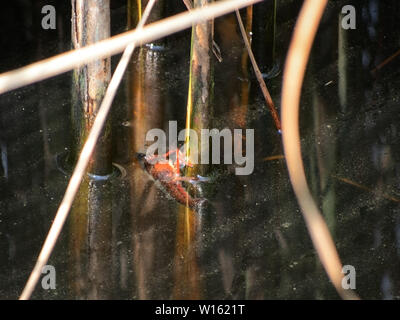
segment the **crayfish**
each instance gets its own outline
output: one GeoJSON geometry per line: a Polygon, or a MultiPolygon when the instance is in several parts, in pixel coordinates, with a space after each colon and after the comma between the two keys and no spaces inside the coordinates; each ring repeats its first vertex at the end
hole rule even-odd
{"type": "Polygon", "coordinates": [[[181,170],[185,167],[193,167],[192,163],[186,159],[185,154],[178,149],[167,152],[166,154],[160,156],[156,155],[147,155],[140,153],[137,155],[139,160],[146,171],[155,181],[159,183],[168,194],[178,202],[192,209],[196,209],[201,204],[205,202],[206,198],[195,198],[190,195],[185,188],[182,183],[183,182],[194,184],[201,182],[207,182],[209,179],[201,176],[191,177],[181,176],[181,170]],[[175,160],[172,160],[170,156],[175,153],[175,160]]]}

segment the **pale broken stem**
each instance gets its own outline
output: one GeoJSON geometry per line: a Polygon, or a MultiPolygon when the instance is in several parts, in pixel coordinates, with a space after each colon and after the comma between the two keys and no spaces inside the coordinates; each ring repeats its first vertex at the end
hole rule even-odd
{"type": "MultiPolygon", "coordinates": [[[[113,100],[135,47],[135,42],[128,45],[124,52],[111,80],[87,140],[84,145],[76,166],[74,170],[62,201],[57,211],[55,218],[44,243],[36,263],[21,295],[19,300],[24,300],[29,299],[40,277],[43,268],[47,262],[54,248],[56,242],[60,234],[82,180],[84,174],[98,139],[101,133],[113,100]]],[[[140,31],[145,23],[156,0],[149,0],[141,19],[138,24],[135,30],[140,31]]]]}
{"type": "Polygon", "coordinates": [[[279,132],[281,129],[281,125],[278,113],[276,109],[271,96],[266,85],[259,68],[257,64],[248,39],[240,14],[238,10],[236,10],[236,14],[239,25],[243,40],[245,44],[251,62],[262,92],[268,107],[270,111],[277,129],[279,132]]]}
{"type": "Polygon", "coordinates": [[[240,8],[262,1],[263,0],[226,0],[217,2],[200,9],[196,9],[173,16],[151,24],[144,28],[139,32],[132,30],[99,42],[95,44],[61,54],[15,70],[0,74],[0,94],[27,85],[58,75],[98,59],[102,59],[121,52],[130,44],[134,43],[142,45],[149,42],[153,41],[190,27],[194,24],[226,14],[240,8]]]}
{"type": "Polygon", "coordinates": [[[304,3],[297,21],[287,57],[283,79],[282,100],[282,128],[284,152],[291,182],[313,243],[320,260],[331,282],[332,282],[338,293],[344,299],[360,299],[353,291],[343,289],[342,284],[343,275],[342,272],[342,265],[336,248],[325,221],[322,216],[312,196],[307,184],[301,153],[301,149],[299,131],[299,104],[303,80],[307,63],[315,35],[328,0],[306,0],[304,3]]]}

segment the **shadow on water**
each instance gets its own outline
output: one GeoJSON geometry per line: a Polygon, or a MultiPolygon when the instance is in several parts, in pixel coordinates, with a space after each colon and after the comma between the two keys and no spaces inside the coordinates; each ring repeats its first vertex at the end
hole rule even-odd
{"type": "MultiPolygon", "coordinates": [[[[135,155],[149,147],[144,138],[147,131],[154,128],[168,129],[168,120],[178,121],[178,131],[185,126],[190,48],[190,30],[137,50],[114,104],[112,119],[113,141],[113,163],[120,172],[104,182],[85,177],[62,235],[49,262],[57,271],[57,290],[43,290],[39,284],[32,298],[209,299],[338,298],[317,259],[291,187],[282,153],[281,143],[250,66],[234,15],[228,15],[215,21],[215,38],[221,50],[222,62],[215,61],[214,113],[211,126],[218,129],[251,128],[255,130],[255,170],[250,176],[237,176],[234,172],[235,165],[216,165],[213,172],[214,183],[204,186],[210,205],[206,210],[193,211],[180,204],[161,190],[139,163],[135,155]]],[[[329,4],[316,39],[304,85],[300,118],[303,156],[309,184],[334,236],[343,264],[353,265],[357,273],[357,291],[362,298],[399,299],[400,211],[399,96],[399,57],[371,74],[374,68],[397,51],[400,7],[398,1],[353,1],[357,14],[357,30],[346,31],[340,28],[342,1],[329,4]]],[[[0,96],[0,145],[1,149],[0,192],[0,298],[17,298],[33,265],[65,189],[70,171],[63,160],[70,147],[69,130],[70,78],[68,74],[0,96]]],[[[64,19],[62,39],[57,33],[44,35],[38,29],[28,56],[11,58],[9,52],[19,52],[23,44],[15,40],[6,47],[9,53],[2,57],[1,70],[7,70],[68,48],[68,19],[64,19]]],[[[278,1],[275,49],[262,62],[261,47],[256,53],[264,73],[275,64],[282,66],[299,7],[291,1],[278,1]]],[[[275,102],[279,108],[282,77],[278,72],[275,78],[265,80],[275,102]]],[[[112,34],[125,28],[125,5],[113,7],[112,20],[120,24],[112,34]]],[[[64,9],[67,17],[70,8],[66,5],[64,9]]],[[[16,29],[26,38],[30,35],[16,29]]],[[[248,13],[243,9],[244,22],[248,13]]]]}

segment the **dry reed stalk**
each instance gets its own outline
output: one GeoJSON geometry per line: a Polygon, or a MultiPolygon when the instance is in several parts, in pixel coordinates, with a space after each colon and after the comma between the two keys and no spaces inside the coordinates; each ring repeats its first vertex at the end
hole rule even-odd
{"type": "Polygon", "coordinates": [[[319,210],[314,200],[308,187],[305,175],[301,152],[299,128],[299,104],[301,93],[301,89],[307,63],[311,49],[322,16],[328,0],[306,0],[304,3],[297,21],[287,57],[283,78],[284,79],[282,93],[282,132],[285,157],[289,173],[291,183],[302,211],[306,224],[314,246],[321,262],[329,278],[340,296],[344,299],[360,299],[352,290],[345,290],[342,286],[342,265],[334,243],[326,223],[319,210]]]}
{"type": "MultiPolygon", "coordinates": [[[[47,262],[53,250],[57,240],[60,234],[80,185],[84,174],[96,145],[96,143],[100,135],[105,122],[113,100],[135,47],[134,42],[126,48],[122,57],[111,80],[90,132],[81,152],[76,166],[73,172],[61,203],[58,209],[54,220],[41,250],[38,258],[29,278],[21,295],[19,300],[24,300],[29,299],[40,277],[43,268],[47,262]]],[[[136,29],[140,31],[145,23],[156,0],[150,0],[136,29]]]]}
{"type": "Polygon", "coordinates": [[[262,92],[268,107],[270,111],[274,121],[277,130],[280,131],[281,129],[281,125],[278,113],[275,106],[267,87],[263,78],[260,70],[257,64],[253,53],[251,49],[251,46],[242,21],[240,14],[238,10],[236,10],[236,14],[242,36],[249,55],[250,60],[252,64],[254,70],[262,92]]]}
{"type": "Polygon", "coordinates": [[[179,14],[161,21],[153,23],[139,31],[135,30],[129,31],[83,48],[67,52],[15,70],[0,74],[0,94],[27,85],[55,76],[79,67],[92,61],[98,59],[102,59],[121,52],[130,44],[140,45],[154,41],[190,27],[194,24],[202,22],[228,13],[240,8],[262,1],[263,0],[225,0],[210,5],[206,7],[179,14]]]}

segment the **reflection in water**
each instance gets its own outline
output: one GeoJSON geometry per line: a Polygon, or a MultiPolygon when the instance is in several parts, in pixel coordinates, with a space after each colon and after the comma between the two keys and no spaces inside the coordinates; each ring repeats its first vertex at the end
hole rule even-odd
{"type": "MultiPolygon", "coordinates": [[[[139,299],[148,299],[155,296],[158,285],[154,280],[155,267],[158,263],[160,258],[159,251],[164,249],[155,246],[160,235],[151,221],[159,219],[157,200],[158,195],[155,185],[147,178],[138,165],[132,172],[131,183],[131,200],[133,257],[133,263],[135,278],[135,285],[136,291],[135,295],[139,299]]],[[[130,98],[129,103],[133,114],[132,139],[131,149],[135,152],[143,152],[145,145],[145,138],[148,130],[163,127],[163,96],[160,83],[161,64],[160,53],[151,50],[146,47],[141,47],[138,52],[131,66],[129,85],[130,98]]]]}
{"type": "Polygon", "coordinates": [[[70,246],[69,250],[70,254],[70,283],[73,296],[83,299],[108,299],[112,297],[113,292],[112,269],[113,265],[110,261],[112,256],[111,251],[113,241],[112,234],[112,206],[111,191],[112,181],[98,181],[85,179],[81,186],[79,194],[72,209],[69,230],[70,246]]]}
{"type": "Polygon", "coordinates": [[[112,233],[112,204],[111,193],[109,189],[111,186],[110,182],[96,181],[89,181],[88,208],[88,245],[89,249],[88,262],[88,273],[89,277],[88,282],[88,299],[110,299],[113,295],[113,286],[112,275],[111,250],[113,242],[112,233]]]}
{"type": "Polygon", "coordinates": [[[201,288],[200,274],[197,259],[197,250],[196,242],[198,237],[200,237],[201,226],[198,214],[189,208],[179,204],[177,215],[176,240],[174,264],[174,285],[172,299],[202,299],[201,288]]]}
{"type": "MultiPolygon", "coordinates": [[[[190,31],[169,38],[162,51],[158,43],[138,49],[125,79],[127,85],[115,104],[113,140],[115,161],[126,169],[126,176],[102,182],[84,179],[70,216],[68,226],[58,244],[50,262],[57,269],[57,290],[45,292],[38,287],[33,298],[104,298],[145,299],[179,298],[183,299],[338,298],[317,260],[289,182],[280,144],[257,84],[251,78],[245,49],[233,16],[228,15],[215,21],[215,39],[221,49],[222,63],[215,61],[214,115],[211,119],[213,128],[255,128],[255,170],[250,177],[238,177],[231,173],[232,167],[216,166],[215,183],[204,186],[204,196],[209,198],[210,208],[202,212],[191,211],[163,193],[134,159],[136,152],[146,151],[145,134],[151,128],[165,128],[169,120],[177,120],[179,129],[184,127],[188,80],[190,31]]],[[[328,216],[343,263],[355,266],[357,274],[357,291],[362,298],[395,299],[400,298],[400,147],[399,82],[398,75],[400,57],[392,59],[380,68],[375,68],[398,50],[400,1],[356,1],[357,29],[348,32],[340,28],[340,10],[345,1],[331,2],[317,37],[304,88],[300,118],[303,156],[313,195],[328,216]]],[[[25,282],[52,220],[68,180],[56,167],[53,156],[68,147],[69,90],[64,86],[71,81],[67,75],[0,96],[0,146],[2,154],[0,170],[0,298],[16,298],[25,282]]],[[[278,1],[277,5],[276,54],[284,58],[297,11],[292,6],[294,1],[278,1]]],[[[26,48],[26,60],[13,61],[19,65],[35,56],[43,59],[46,39],[42,39],[41,47],[26,48]]],[[[277,107],[282,79],[278,76],[267,83],[277,107]]]]}
{"type": "Polygon", "coordinates": [[[70,286],[71,291],[74,296],[83,298],[86,296],[87,270],[87,257],[88,221],[87,202],[89,186],[88,179],[83,179],[80,189],[76,197],[70,213],[70,219],[68,227],[69,229],[69,252],[70,286]]]}

